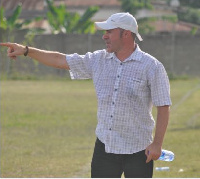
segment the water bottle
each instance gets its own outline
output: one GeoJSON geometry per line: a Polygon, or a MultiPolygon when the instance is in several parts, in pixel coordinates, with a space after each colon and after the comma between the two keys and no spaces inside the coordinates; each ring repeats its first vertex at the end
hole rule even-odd
{"type": "Polygon", "coordinates": [[[159,156],[159,160],[166,161],[173,161],[174,159],[174,153],[170,151],[162,149],[162,152],[160,158],[159,156]]]}
{"type": "Polygon", "coordinates": [[[156,169],[155,167],[156,171],[169,171],[170,168],[168,167],[156,167],[156,169]]]}

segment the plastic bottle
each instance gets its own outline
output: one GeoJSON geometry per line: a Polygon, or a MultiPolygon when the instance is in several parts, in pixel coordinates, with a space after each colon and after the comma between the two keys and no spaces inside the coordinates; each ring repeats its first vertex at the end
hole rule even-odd
{"type": "Polygon", "coordinates": [[[173,161],[174,159],[174,153],[170,151],[166,150],[163,149],[160,157],[159,156],[159,160],[166,161],[173,161]]]}
{"type": "Polygon", "coordinates": [[[169,171],[170,168],[168,167],[156,167],[156,169],[155,167],[156,171],[169,171]]]}

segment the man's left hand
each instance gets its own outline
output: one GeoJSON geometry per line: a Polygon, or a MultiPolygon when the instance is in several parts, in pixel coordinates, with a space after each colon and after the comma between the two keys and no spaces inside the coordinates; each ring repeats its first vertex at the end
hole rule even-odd
{"type": "Polygon", "coordinates": [[[151,144],[146,148],[145,153],[147,157],[146,163],[150,162],[152,160],[156,160],[160,157],[161,153],[161,151],[162,147],[153,143],[151,144]]]}

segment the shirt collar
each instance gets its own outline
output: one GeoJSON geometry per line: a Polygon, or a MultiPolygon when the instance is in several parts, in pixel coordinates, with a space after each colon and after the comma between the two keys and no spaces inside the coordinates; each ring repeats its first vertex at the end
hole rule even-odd
{"type": "Polygon", "coordinates": [[[135,50],[125,61],[125,62],[128,61],[134,60],[137,61],[141,61],[142,56],[142,52],[138,44],[136,44],[137,46],[135,50]]]}
{"type": "MultiPolygon", "coordinates": [[[[126,59],[125,59],[124,63],[125,62],[133,60],[137,61],[141,61],[142,56],[142,52],[138,44],[136,44],[137,46],[134,52],[126,59]]],[[[109,53],[108,57],[109,59],[113,59],[117,58],[115,54],[113,53],[109,53]]]]}

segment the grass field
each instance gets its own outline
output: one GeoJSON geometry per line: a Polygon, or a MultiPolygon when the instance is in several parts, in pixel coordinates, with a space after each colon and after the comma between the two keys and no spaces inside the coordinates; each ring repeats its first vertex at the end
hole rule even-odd
{"type": "MultiPolygon", "coordinates": [[[[1,139],[1,177],[24,177],[29,178],[54,177],[58,178],[63,177],[90,177],[90,164],[94,147],[95,135],[97,103],[92,81],[1,81],[1,139]]],[[[175,160],[172,162],[155,161],[155,167],[169,166],[171,171],[154,171],[154,177],[174,177],[191,177],[200,178],[200,142],[199,138],[200,134],[200,79],[194,79],[192,80],[177,80],[171,81],[171,94],[173,105],[171,108],[171,114],[169,126],[166,135],[163,148],[171,150],[175,153],[175,160]]]]}

